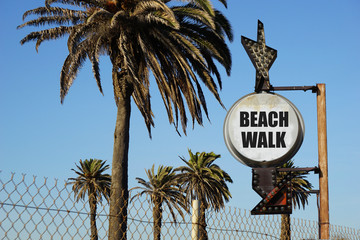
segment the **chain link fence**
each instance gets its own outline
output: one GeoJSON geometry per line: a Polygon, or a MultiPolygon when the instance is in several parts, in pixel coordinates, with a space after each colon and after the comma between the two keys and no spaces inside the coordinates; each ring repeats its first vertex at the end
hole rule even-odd
{"type": "MultiPolygon", "coordinates": [[[[90,218],[88,202],[76,202],[70,186],[66,186],[65,181],[42,179],[12,173],[7,176],[0,172],[0,239],[8,240],[23,239],[90,239],[90,218]]],[[[252,216],[249,211],[231,207],[227,207],[219,212],[206,211],[206,228],[208,239],[226,240],[243,239],[318,239],[318,223],[313,221],[291,218],[291,236],[281,236],[281,215],[274,215],[252,216]]],[[[153,232],[152,206],[149,198],[143,197],[135,197],[128,205],[128,220],[127,239],[154,239],[153,232]]],[[[192,224],[190,214],[186,214],[183,220],[179,215],[176,224],[166,207],[162,214],[161,239],[191,239],[192,224]]],[[[107,239],[109,216],[109,207],[105,200],[97,206],[96,224],[98,233],[98,239],[107,239]]],[[[331,240],[360,240],[360,230],[346,227],[331,225],[330,230],[331,240]]]]}

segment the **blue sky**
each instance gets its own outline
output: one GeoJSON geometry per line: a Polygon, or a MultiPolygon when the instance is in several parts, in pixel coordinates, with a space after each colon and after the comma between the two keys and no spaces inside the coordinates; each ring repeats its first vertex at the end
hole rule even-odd
{"type": "MultiPolygon", "coordinates": [[[[359,123],[360,83],[359,77],[360,31],[360,4],[359,0],[277,1],[260,0],[256,1],[228,0],[228,10],[215,3],[232,22],[235,40],[229,44],[233,59],[232,73],[228,78],[223,70],[223,88],[220,94],[227,109],[241,97],[254,91],[255,70],[241,44],[241,35],[256,40],[257,19],[264,23],[267,45],[278,50],[278,56],[269,72],[272,86],[298,86],[325,83],[327,92],[328,147],[329,167],[330,224],[360,228],[358,201],[360,197],[360,188],[357,179],[360,167],[359,123]]],[[[101,58],[101,75],[103,84],[104,96],[99,93],[88,62],[82,69],[69,92],[63,105],[60,104],[59,89],[59,77],[61,68],[67,54],[66,40],[44,42],[37,53],[32,43],[22,46],[18,43],[31,29],[16,30],[16,26],[21,24],[23,11],[43,5],[43,0],[3,1],[0,11],[0,53],[1,86],[0,91],[0,168],[4,174],[12,172],[61,179],[66,179],[73,176],[71,170],[80,159],[95,158],[106,160],[111,164],[116,108],[113,97],[111,74],[111,66],[107,57],[101,58]]],[[[178,156],[188,157],[187,148],[194,152],[213,151],[222,156],[217,163],[230,174],[234,182],[229,186],[233,197],[227,205],[251,210],[261,199],[251,188],[251,169],[235,160],[228,151],[223,140],[223,122],[227,112],[210,95],[206,93],[211,123],[206,121],[203,126],[189,126],[187,136],[180,137],[168,122],[166,112],[156,87],[152,82],[152,104],[155,117],[155,127],[152,131],[153,138],[149,139],[147,131],[141,115],[134,105],[131,120],[129,164],[129,186],[136,186],[135,177],[145,178],[145,170],[156,164],[178,166],[182,163],[178,156]]],[[[300,111],[305,121],[305,138],[302,146],[294,158],[298,167],[311,167],[317,165],[316,95],[310,92],[278,92],[294,103],[300,111]]],[[[312,196],[305,210],[295,210],[292,216],[317,221],[316,196],[312,196]]],[[[318,189],[318,176],[311,173],[310,180],[318,189]]]]}

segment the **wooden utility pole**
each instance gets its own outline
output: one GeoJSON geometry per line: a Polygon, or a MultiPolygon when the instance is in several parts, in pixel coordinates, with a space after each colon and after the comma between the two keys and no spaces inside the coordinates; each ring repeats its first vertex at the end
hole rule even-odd
{"type": "Polygon", "coordinates": [[[328,168],[327,145],[327,136],[326,113],[326,97],[325,84],[317,84],[317,111],[318,133],[318,157],[320,173],[319,176],[320,203],[319,218],[319,239],[329,239],[329,224],[329,197],[328,188],[328,168]]]}

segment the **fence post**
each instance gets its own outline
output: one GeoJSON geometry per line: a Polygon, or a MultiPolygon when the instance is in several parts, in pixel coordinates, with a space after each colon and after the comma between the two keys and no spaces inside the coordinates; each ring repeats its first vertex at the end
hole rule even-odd
{"type": "Polygon", "coordinates": [[[198,240],[199,238],[199,225],[200,207],[200,201],[198,200],[192,200],[192,226],[191,239],[194,240],[198,240]]]}
{"type": "Polygon", "coordinates": [[[318,153],[320,173],[319,176],[320,203],[319,220],[320,234],[319,239],[329,239],[329,204],[328,181],[328,167],[327,144],[327,135],[326,112],[326,97],[325,84],[317,84],[317,110],[318,132],[318,153]]]}

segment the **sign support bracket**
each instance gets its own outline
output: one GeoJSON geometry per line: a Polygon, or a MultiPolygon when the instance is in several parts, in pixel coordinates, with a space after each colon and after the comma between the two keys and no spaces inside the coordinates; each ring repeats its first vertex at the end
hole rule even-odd
{"type": "Polygon", "coordinates": [[[262,91],[268,91],[266,92],[273,91],[286,91],[301,90],[305,92],[311,89],[312,93],[317,93],[318,89],[317,86],[285,86],[273,87],[271,84],[269,88],[263,88],[262,91]]]}

